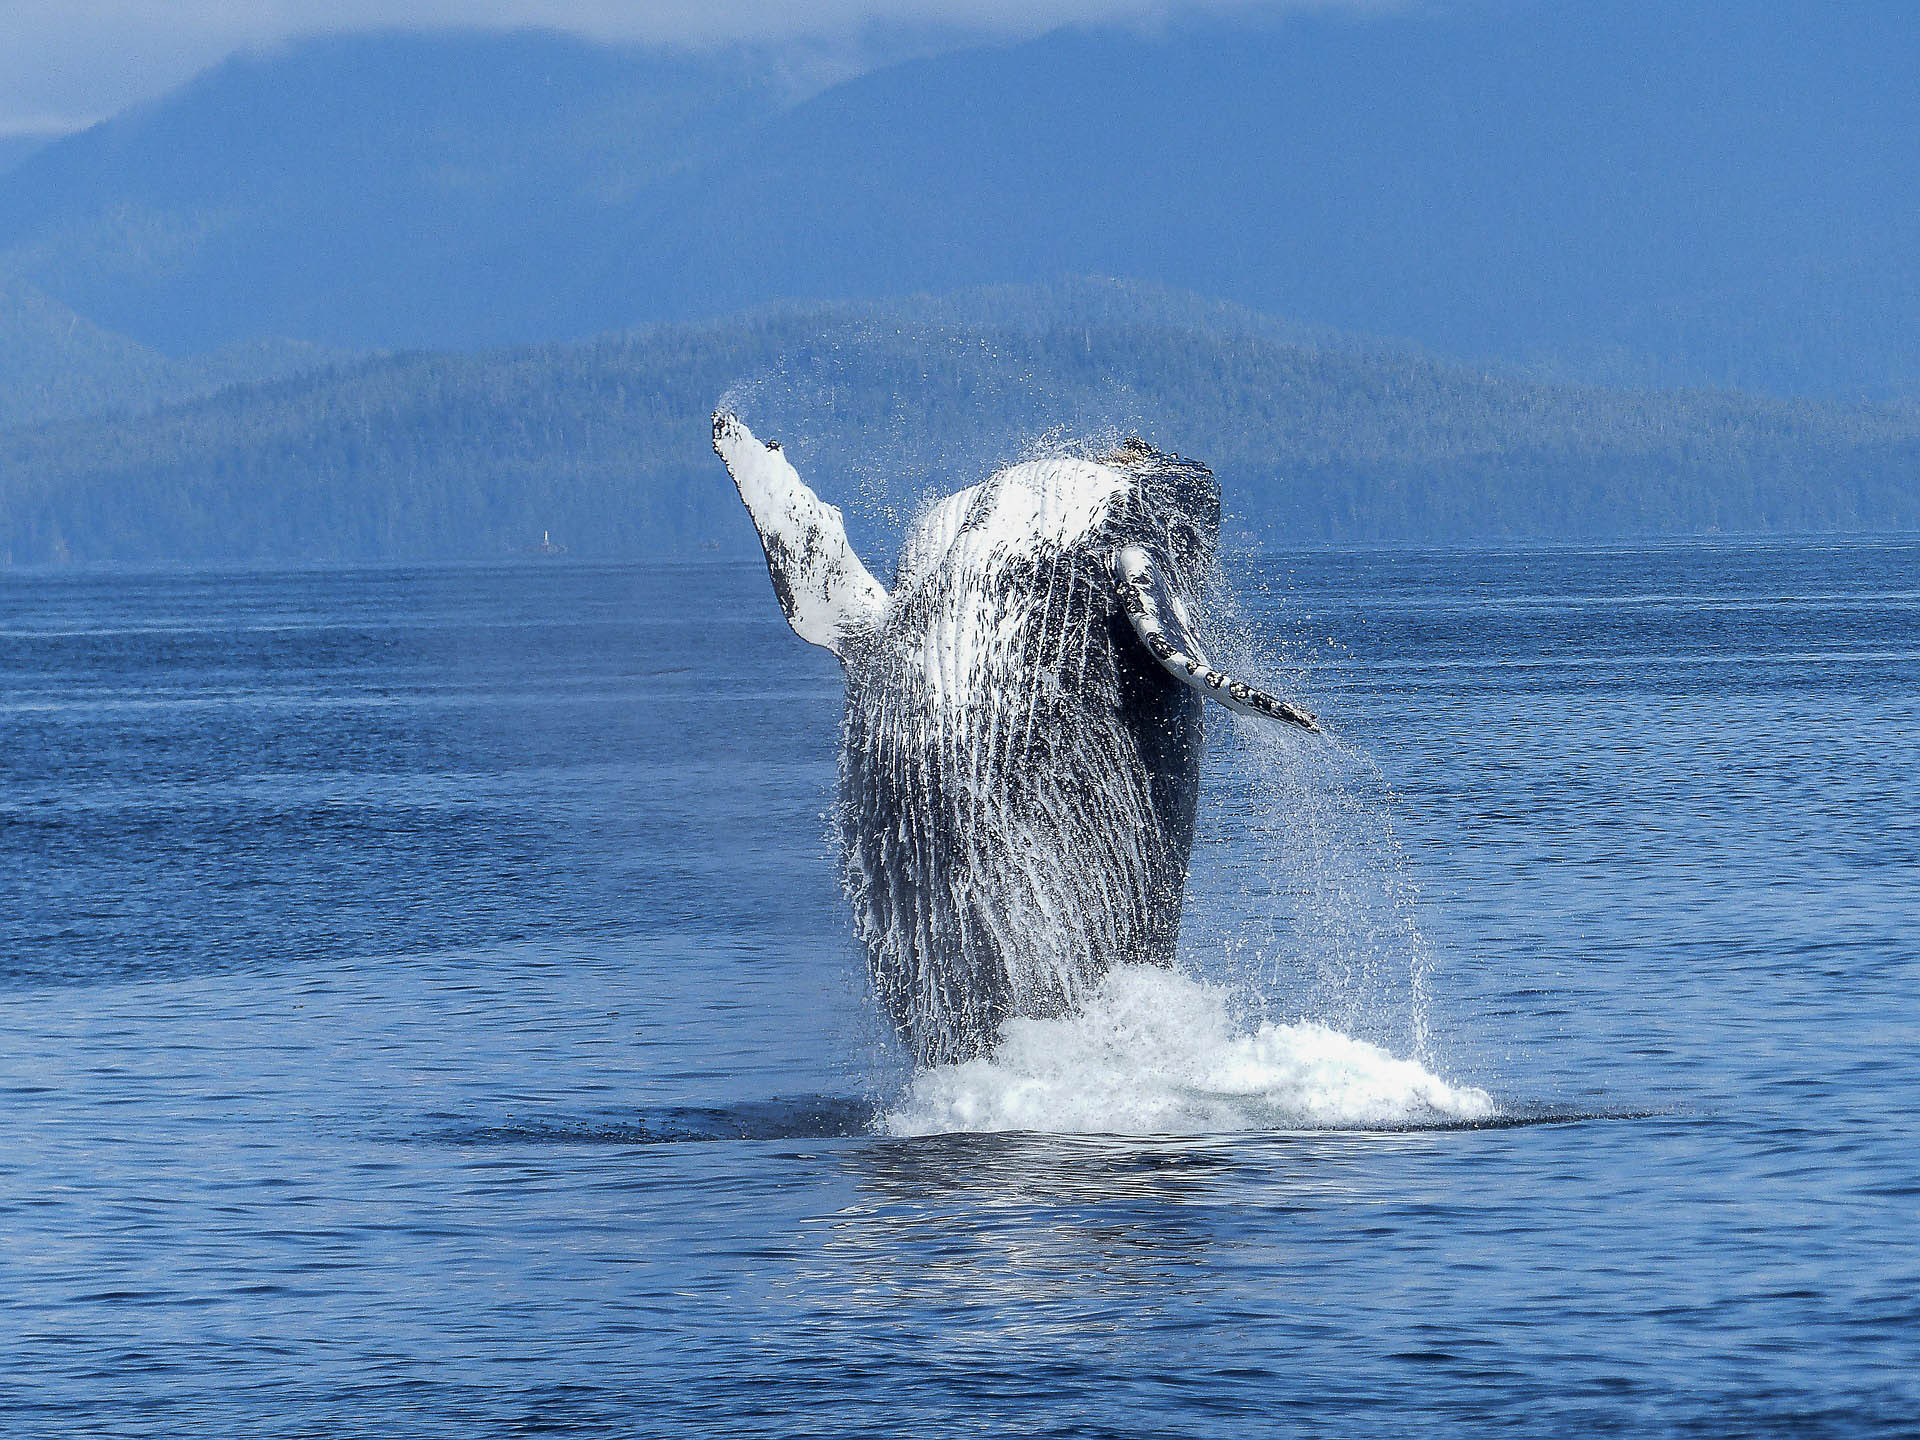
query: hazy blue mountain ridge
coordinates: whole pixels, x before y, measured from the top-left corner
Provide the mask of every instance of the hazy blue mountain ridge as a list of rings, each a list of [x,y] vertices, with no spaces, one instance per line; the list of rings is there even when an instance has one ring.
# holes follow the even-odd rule
[[[1890,5],[1768,5],[1761,24],[1746,6],[1630,0],[1601,6],[1529,4],[1431,6],[1385,18],[1297,14],[1270,28],[1195,23],[1162,38],[1069,30],[1026,45],[937,58],[851,80],[781,117],[745,163],[678,182],[684,203],[658,207],[696,230],[677,289],[701,303],[748,303],[759,289],[789,295],[880,293],[1087,272],[1146,278],[1342,329],[1411,337],[1435,349],[1655,383],[1703,383],[1829,394],[1910,393],[1920,386],[1920,295],[1909,259],[1920,247],[1920,86],[1920,10]]]
[[[1390,349],[1320,349],[1262,333],[1256,316],[1214,326],[1110,318],[1116,309],[1178,314],[1180,298],[1117,286],[1029,292],[1023,323],[956,323],[967,311],[1013,314],[1018,291],[912,303],[783,308],[732,321],[651,329],[584,342],[463,355],[417,353],[381,358],[128,417],[0,433],[0,557],[12,563],[319,562],[475,558],[508,554],[549,530],[577,556],[754,554],[752,534],[708,445],[708,412],[719,400],[737,406],[762,435],[781,438],[807,478],[848,512],[858,542],[884,556],[919,502],[982,477],[994,465],[1066,439],[1105,444],[1132,432],[1209,462],[1220,476],[1236,523],[1265,538],[1371,540],[1920,528],[1920,407],[1847,407],[1715,393],[1620,392],[1534,384]]]
[[[100,324],[172,353],[277,334],[348,347],[462,346],[582,335],[637,323],[711,317],[782,299],[880,297],[1093,273],[1153,281],[1342,330],[1408,337],[1435,351],[1614,383],[1716,385],[1845,398],[1920,394],[1920,209],[1920,9],[1894,0],[1780,0],[1759,10],[1727,0],[1619,0],[1603,5],[1459,0],[1360,16],[1324,12],[1174,22],[1152,35],[1083,29],[887,66],[799,100],[766,59],[617,51],[544,35],[342,37],[228,62],[172,96],[40,151],[0,180],[0,251],[26,279]]]
[[[0,134],[0,175],[20,165],[29,156],[57,137],[36,133],[21,133],[17,134]]]
[[[573,261],[578,237],[607,230],[606,215],[646,213],[650,185],[708,157],[790,97],[778,67],[731,52],[706,56],[606,47],[547,33],[337,35],[265,54],[240,54],[169,95],[46,148],[0,179],[0,248],[16,271],[105,326],[172,353],[193,353],[242,339],[285,336],[349,348],[495,343],[605,328],[639,316],[584,317],[558,277]]]
[[[141,411],[163,403],[209,393],[238,382],[269,379],[323,366],[341,357],[302,342],[279,340],[238,341],[211,353],[183,358],[170,357],[102,328],[23,282],[0,277],[0,430],[110,411]]]

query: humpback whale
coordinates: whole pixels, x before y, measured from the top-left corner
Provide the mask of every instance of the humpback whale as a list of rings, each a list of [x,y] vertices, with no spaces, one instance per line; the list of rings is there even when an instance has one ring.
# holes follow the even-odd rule
[[[1213,667],[1193,629],[1193,610],[1214,560],[1220,517],[1219,487],[1207,467],[1132,440],[1097,458],[1062,457],[1015,464],[928,507],[908,530],[889,590],[851,549],[840,512],[802,482],[778,442],[761,443],[733,413],[714,415],[713,440],[760,535],[777,600],[795,633],[841,658],[847,690],[840,759],[841,878],[879,1001],[919,1065],[958,1062],[987,1052],[1008,1017],[1068,1014],[1115,964],[1172,963],[1195,824],[1205,703],[1315,731],[1313,716]]]

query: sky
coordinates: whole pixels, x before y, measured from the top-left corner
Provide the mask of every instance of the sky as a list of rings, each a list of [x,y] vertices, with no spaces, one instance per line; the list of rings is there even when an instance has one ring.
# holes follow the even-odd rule
[[[1023,36],[1079,21],[1152,22],[1174,8],[1167,0],[639,0],[260,0],[0,0],[0,136],[65,132],[167,91],[235,50],[272,45],[304,34],[372,29],[458,26],[555,28],[595,38],[676,44],[710,44],[732,40],[854,43],[863,26],[925,27],[962,34]],[[1183,0],[1178,9],[1267,10],[1308,7],[1380,8],[1394,0]]]

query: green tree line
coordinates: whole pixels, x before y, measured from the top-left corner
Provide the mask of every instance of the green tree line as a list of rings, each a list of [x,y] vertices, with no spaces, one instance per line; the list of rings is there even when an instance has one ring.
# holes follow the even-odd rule
[[[418,353],[376,358],[157,409],[0,432],[0,558],[12,564],[402,561],[496,556],[534,543],[544,530],[579,556],[751,553],[752,537],[707,440],[714,404],[732,403],[763,436],[781,438],[804,474],[875,544],[920,502],[1036,449],[1138,435],[1212,465],[1232,511],[1259,534],[1305,540],[1440,540],[1920,528],[1920,409],[1785,401],[1721,392],[1616,391],[1535,383],[1380,345],[1311,343],[1276,323],[1218,308],[1126,302],[1125,286],[1083,293],[999,292],[972,302],[792,307],[710,324],[664,327],[588,341],[467,354]]]

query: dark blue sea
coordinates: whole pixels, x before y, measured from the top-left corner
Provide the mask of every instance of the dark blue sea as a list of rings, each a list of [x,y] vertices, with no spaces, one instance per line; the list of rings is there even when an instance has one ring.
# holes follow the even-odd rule
[[[1324,717],[1329,740],[1215,726],[1179,975],[1125,974],[1079,1019],[1031,1023],[991,1063],[914,1077],[875,1018],[838,892],[831,841],[839,672],[785,629],[759,567],[571,564],[319,573],[0,574],[0,1435],[18,1437],[922,1436],[1895,1436],[1920,1431],[1920,542],[1885,540],[1268,553],[1236,560],[1238,663]]]

